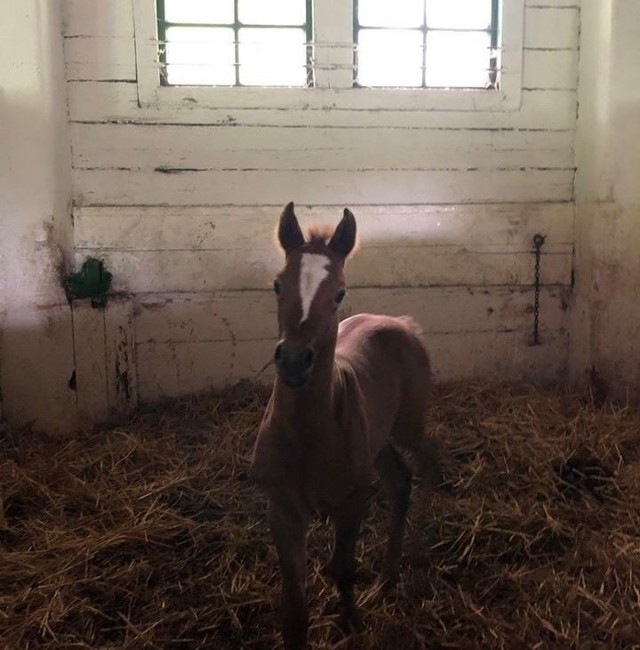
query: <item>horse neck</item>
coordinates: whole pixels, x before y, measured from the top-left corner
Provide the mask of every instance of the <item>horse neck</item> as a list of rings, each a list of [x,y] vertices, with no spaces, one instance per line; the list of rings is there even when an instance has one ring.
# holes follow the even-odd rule
[[[304,429],[305,433],[319,427],[326,429],[326,422],[330,420],[333,406],[335,353],[337,329],[332,335],[327,343],[318,351],[314,368],[306,384],[299,388],[290,388],[277,377],[275,381],[273,393],[273,417],[293,430]]]

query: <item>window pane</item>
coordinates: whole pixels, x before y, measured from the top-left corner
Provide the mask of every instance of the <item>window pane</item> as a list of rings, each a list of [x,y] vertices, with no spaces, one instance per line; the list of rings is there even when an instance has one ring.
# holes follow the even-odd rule
[[[239,30],[240,52],[240,83],[244,85],[283,86],[305,86],[307,81],[305,42],[306,38],[304,29],[243,28]]]
[[[164,0],[165,16],[165,20],[172,22],[195,23],[228,24],[232,24],[234,20],[234,11],[233,0]]]
[[[179,85],[231,85],[235,84],[234,51],[234,33],[232,28],[176,27],[167,28],[166,63],[167,83]]]
[[[490,55],[490,35],[485,32],[458,32],[436,31],[427,33],[426,60],[426,85],[440,87],[486,87],[488,80],[488,71]]]
[[[264,0],[239,0],[239,21],[246,24],[279,25],[303,25],[306,21],[306,0],[278,0],[274,1]]]
[[[427,26],[431,28],[474,29],[488,29],[491,24],[491,0],[427,0]]]
[[[422,86],[422,32],[412,30],[369,30],[363,29],[359,31],[358,44],[358,68],[357,79],[359,84],[363,86],[398,86],[409,87]]]
[[[424,0],[358,0],[358,20],[360,25],[365,26],[390,27],[418,27],[423,24],[424,16]]]

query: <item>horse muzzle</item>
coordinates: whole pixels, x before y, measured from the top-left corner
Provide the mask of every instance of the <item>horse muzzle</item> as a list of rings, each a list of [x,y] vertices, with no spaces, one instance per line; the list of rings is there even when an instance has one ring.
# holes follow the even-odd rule
[[[274,354],[274,358],[280,379],[288,386],[292,388],[297,388],[303,386],[306,382],[314,364],[315,359],[315,355],[312,349],[308,346],[301,346],[290,343],[283,339],[277,344]]]

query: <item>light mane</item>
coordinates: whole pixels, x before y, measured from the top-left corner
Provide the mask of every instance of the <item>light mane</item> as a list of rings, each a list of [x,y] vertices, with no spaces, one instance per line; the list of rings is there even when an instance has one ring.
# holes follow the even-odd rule
[[[306,243],[321,243],[328,244],[328,243],[332,236],[334,231],[334,227],[330,225],[326,225],[311,224],[307,230]]]
[[[321,249],[323,245],[327,247],[334,233],[334,226],[325,224],[321,225],[315,224],[311,224],[307,230],[306,244],[316,245]],[[360,247],[360,242],[358,238],[346,259],[350,259],[357,253]]]

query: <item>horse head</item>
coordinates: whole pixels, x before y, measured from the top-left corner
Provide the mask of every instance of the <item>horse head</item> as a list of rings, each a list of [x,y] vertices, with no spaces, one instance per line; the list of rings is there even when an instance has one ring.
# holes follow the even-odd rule
[[[338,327],[338,308],[346,293],[344,274],[345,261],[354,248],[356,240],[356,222],[352,213],[346,208],[341,220],[333,232],[311,227],[307,238],[303,235],[291,202],[284,208],[279,221],[277,235],[279,243],[285,254],[285,265],[274,281],[274,289],[278,302],[279,341],[275,349],[274,356],[279,377],[288,387],[295,388],[303,386],[314,371],[319,359],[333,357]]]

